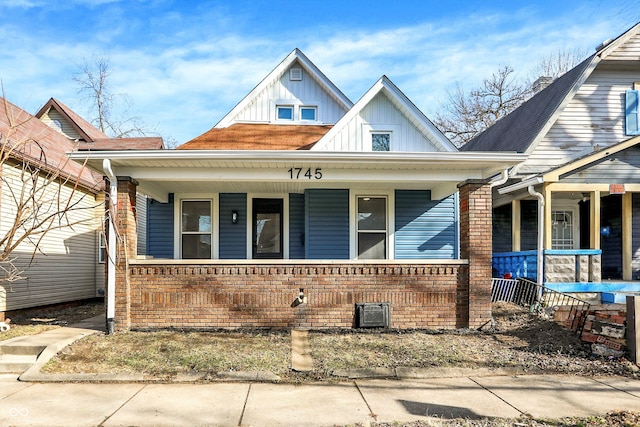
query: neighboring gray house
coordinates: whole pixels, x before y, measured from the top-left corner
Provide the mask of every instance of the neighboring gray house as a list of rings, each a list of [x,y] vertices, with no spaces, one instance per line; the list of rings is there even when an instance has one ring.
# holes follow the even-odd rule
[[[636,285],[623,282],[640,279],[640,145],[638,119],[638,97],[640,86],[640,23],[620,36],[599,46],[595,53],[542,90],[518,108],[462,147],[462,151],[513,151],[528,154],[527,160],[508,171],[508,180],[495,186],[493,192],[494,274],[531,277],[561,291],[578,292],[636,289]],[[537,274],[544,260],[544,276]]]

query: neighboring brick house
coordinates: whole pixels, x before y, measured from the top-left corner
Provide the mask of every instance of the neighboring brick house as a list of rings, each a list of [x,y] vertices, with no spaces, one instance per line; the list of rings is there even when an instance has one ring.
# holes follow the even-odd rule
[[[598,292],[618,290],[639,290],[640,264],[640,140],[638,104],[640,84],[640,23],[621,35],[597,47],[594,53],[463,147],[464,153],[512,150],[529,155],[527,160],[510,170],[507,182],[494,187],[493,202],[493,230],[494,274],[529,277],[557,290],[567,292]]]
[[[512,153],[460,153],[385,75],[354,105],[302,52],[294,50],[210,131],[171,151],[108,151],[72,154],[72,158],[103,171],[111,180],[111,197],[116,208],[109,241],[115,255],[109,277],[108,317],[113,329],[146,328],[308,327],[313,328],[348,327],[381,323],[396,328],[440,328],[479,327],[491,318],[491,193],[486,179],[524,160],[525,156]],[[136,226],[136,191],[148,195],[145,256],[136,257],[138,237]]]

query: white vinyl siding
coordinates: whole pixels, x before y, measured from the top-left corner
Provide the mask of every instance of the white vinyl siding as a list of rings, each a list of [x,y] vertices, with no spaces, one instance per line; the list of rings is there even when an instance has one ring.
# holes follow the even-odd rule
[[[57,120],[62,126],[61,132],[68,138],[73,140],[81,138],[80,134],[75,130],[57,110],[53,109],[50,109],[39,119],[50,127],[57,130],[57,126],[53,124],[53,120]]]
[[[635,35],[614,51],[604,59],[608,61],[610,60],[627,61],[640,61],[640,36]]]
[[[549,131],[536,147],[520,169],[523,174],[541,172],[597,150],[611,146],[629,138],[625,133],[625,92],[632,88],[633,82],[638,80],[638,73],[629,71],[600,70],[596,69],[586,81],[575,96],[561,113]]]
[[[328,151],[371,151],[371,131],[381,132],[386,131],[392,131],[392,151],[413,152],[432,152],[439,151],[436,144],[431,141],[408,119],[406,114],[396,107],[384,94],[380,93],[372,99],[366,107],[331,140],[320,149]]]
[[[51,230],[40,242],[39,250],[30,264],[33,253],[33,245],[27,241],[23,242],[13,254],[16,259],[15,264],[24,270],[24,280],[20,280],[12,284],[0,283],[0,311],[17,309],[96,297],[96,286],[102,287],[104,282],[96,284],[96,278],[104,275],[104,269],[100,275],[99,270],[97,248],[100,225],[99,217],[102,213],[102,206],[97,206],[95,195],[87,194],[80,202],[80,206],[86,209],[69,213],[69,221],[84,221],[71,228]],[[16,205],[11,203],[8,187],[9,184],[15,191],[20,189],[20,170],[4,164],[2,171],[4,178],[10,182],[2,184],[2,199],[0,211],[0,233],[5,234],[11,225]],[[69,187],[62,186],[62,199],[67,200],[73,192]],[[53,197],[59,185],[53,185],[47,197]],[[73,197],[78,200],[84,193],[78,192]]]
[[[317,107],[316,122],[305,121],[309,123],[334,124],[347,112],[330,96],[328,92],[311,77],[311,73],[304,73],[301,81],[290,81],[288,70],[276,81],[267,87],[244,109],[231,119],[232,121],[266,123],[273,122],[276,116],[275,111],[275,101],[279,105],[290,105],[303,106],[307,105]],[[292,67],[300,67],[295,62]]]

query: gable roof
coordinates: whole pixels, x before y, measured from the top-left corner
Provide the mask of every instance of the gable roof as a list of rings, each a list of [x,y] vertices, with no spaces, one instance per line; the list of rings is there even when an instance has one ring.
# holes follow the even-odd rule
[[[296,62],[300,64],[307,74],[311,76],[318,84],[322,86],[333,99],[341,105],[344,110],[351,108],[353,104],[298,48],[297,47],[248,94],[225,116],[215,125],[215,128],[222,128],[227,127],[234,123],[234,117],[248,106],[258,94],[259,94],[267,87],[277,80]]]
[[[541,135],[542,132],[563,105],[571,99],[581,84],[586,78],[595,65],[596,53],[554,81],[546,88],[532,97],[506,116],[502,118],[459,149],[463,151],[513,151],[525,153]]]
[[[324,135],[329,131],[331,125],[285,125],[263,124],[251,124],[237,123],[225,128],[214,128],[176,148],[180,150],[206,149],[211,150],[301,150],[308,149],[312,146]]]
[[[580,87],[593,71],[598,63],[640,31],[640,22],[614,40],[604,43],[598,47],[596,52],[524,103],[515,110],[475,137],[461,148],[462,151],[514,151],[522,153],[530,152],[543,137],[555,122],[560,113],[576,94]]]
[[[383,75],[356,103],[312,149],[319,150],[334,137],[358,115],[378,94],[383,93],[399,110],[403,111],[408,120],[431,142],[442,151],[458,151],[454,145],[440,131],[406,96],[406,95],[395,86],[388,77]]]
[[[12,156],[19,161],[26,161],[37,165],[43,169],[54,173],[60,171],[63,178],[69,178],[73,182],[77,181],[85,187],[95,192],[99,189],[103,177],[81,164],[69,160],[67,153],[75,150],[76,144],[61,133],[51,128],[36,117],[6,100],[0,97],[0,143],[5,144],[2,149],[11,149],[15,150]]]
[[[109,137],[60,101],[54,98],[50,98],[45,105],[34,115],[39,119],[52,108],[59,112],[72,127],[81,135],[83,140],[87,142],[92,142],[99,139],[105,139]]]

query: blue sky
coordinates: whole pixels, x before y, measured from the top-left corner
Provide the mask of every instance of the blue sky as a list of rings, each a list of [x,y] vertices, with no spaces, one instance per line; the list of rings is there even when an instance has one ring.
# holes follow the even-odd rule
[[[108,56],[111,68],[110,91],[127,95],[133,104],[131,112],[164,137],[182,143],[210,129],[294,48],[300,48],[354,103],[384,73],[429,117],[433,117],[457,82],[470,89],[504,65],[511,65],[524,80],[542,56],[565,50],[579,50],[588,55],[603,40],[616,37],[640,20],[640,0],[468,1],[397,0],[393,2],[373,0],[303,2],[274,0],[239,1],[141,0],[2,0],[0,4],[2,52],[0,56],[0,76],[7,99],[33,113],[51,97],[57,98],[86,118],[91,118],[72,78],[85,60],[89,62],[96,56]]]

